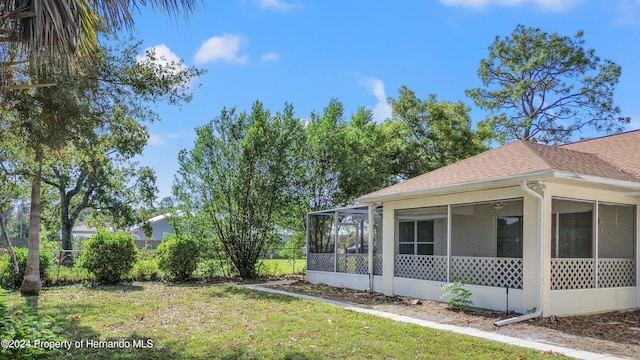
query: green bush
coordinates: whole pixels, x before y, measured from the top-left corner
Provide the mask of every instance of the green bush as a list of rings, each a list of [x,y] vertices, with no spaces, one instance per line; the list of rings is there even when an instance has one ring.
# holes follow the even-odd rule
[[[171,279],[181,281],[191,278],[198,265],[199,260],[201,257],[201,246],[193,237],[187,236],[178,236],[171,234],[165,234],[165,240],[160,244],[156,250],[159,268]]]
[[[207,280],[215,279],[220,278],[227,278],[237,276],[237,271],[232,264],[227,260],[223,259],[204,257],[198,262],[198,265],[195,271],[195,277]]]
[[[84,251],[80,259],[81,266],[88,270],[91,273],[95,275],[96,281],[108,284],[116,283],[122,280],[132,269],[137,260],[138,251],[131,234],[127,233],[122,233],[112,234],[102,230],[98,230],[97,234],[92,237],[84,243]]]
[[[140,260],[134,264],[131,274],[131,279],[135,281],[146,281],[157,280],[160,278],[159,273],[159,268],[158,264],[156,260]]]
[[[456,309],[462,311],[466,309],[474,303],[470,299],[472,293],[464,287],[466,283],[461,278],[457,277],[453,277],[452,282],[444,285],[440,289],[444,292],[441,298],[444,298],[448,296],[453,296],[449,299],[448,304],[449,308]]]
[[[131,272],[131,279],[135,281],[144,281],[157,280],[160,278],[159,273],[159,269],[158,262],[155,255],[155,252],[151,250],[143,250],[138,252],[138,261],[135,263]]]
[[[27,248],[13,248],[19,268],[19,273],[15,274],[11,260],[8,253],[1,256],[0,259],[0,274],[2,274],[2,279],[0,282],[0,286],[10,289],[16,289],[20,288],[25,275],[27,259]],[[41,250],[39,255],[40,259],[39,271],[41,279],[44,283],[47,279],[47,269],[51,266],[53,258],[51,252]]]
[[[6,304],[4,294],[0,288],[0,339],[4,343],[0,350],[0,359],[40,359],[49,358],[55,355],[64,355],[60,349],[49,349],[42,346],[35,346],[35,340],[62,342],[67,340],[61,336],[62,330],[59,326],[61,321],[49,317],[43,318],[34,315],[25,308],[21,311],[11,312]],[[10,342],[5,344],[5,340]]]

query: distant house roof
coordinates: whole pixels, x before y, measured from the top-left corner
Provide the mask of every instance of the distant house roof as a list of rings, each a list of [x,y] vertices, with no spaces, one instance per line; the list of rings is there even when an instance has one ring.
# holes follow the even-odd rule
[[[558,146],[550,146],[519,140],[504,146],[496,148],[394,185],[360,197],[357,201],[365,203],[380,200],[402,194],[422,191],[510,178],[531,176],[559,171],[627,182],[640,182],[640,130]]]
[[[151,225],[155,223],[168,218],[172,216],[174,214],[170,213],[166,213],[164,214],[158,215],[147,220],[146,222],[132,226],[129,230],[130,231],[135,231],[142,228],[145,223],[151,224]]]

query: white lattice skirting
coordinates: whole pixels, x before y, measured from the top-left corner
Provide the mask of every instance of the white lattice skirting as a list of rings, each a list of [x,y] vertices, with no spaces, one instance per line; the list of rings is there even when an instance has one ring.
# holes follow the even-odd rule
[[[426,280],[441,281],[447,281],[447,256],[408,255],[397,254],[395,260],[395,276],[400,277]]]
[[[464,282],[479,285],[522,289],[522,259],[518,258],[467,257],[451,257],[451,278],[456,277],[462,278]],[[397,254],[395,265],[395,276],[399,277],[438,281],[447,281],[447,256],[401,255]]]
[[[598,287],[603,288],[636,286],[636,280],[635,276],[636,272],[636,264],[635,259],[630,259],[602,258],[598,260]]]
[[[486,286],[505,287],[518,289],[522,289],[523,269],[523,262],[521,258],[505,258],[483,257],[451,257],[451,277],[458,277],[467,283]]]
[[[331,272],[335,272],[335,258],[333,253],[309,253],[307,257],[307,269],[310,270]]]
[[[556,258],[551,260],[551,290],[583,289],[594,288],[595,279],[594,258]],[[598,260],[598,288],[627,287],[636,285],[635,272],[636,270],[635,259],[602,258]]]
[[[368,275],[368,254],[338,254],[337,272],[353,274]],[[307,269],[317,271],[334,272],[336,268],[335,257],[334,253],[309,253],[307,259]],[[382,259],[381,255],[374,255],[373,263],[374,267],[373,275],[382,275]]]
[[[347,273],[354,274],[368,274],[368,254],[338,254],[338,259],[337,272]]]

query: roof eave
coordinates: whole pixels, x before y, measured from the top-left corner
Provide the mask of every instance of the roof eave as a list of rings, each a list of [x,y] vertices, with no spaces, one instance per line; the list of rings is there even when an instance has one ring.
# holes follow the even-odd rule
[[[496,188],[505,186],[518,184],[521,180],[534,181],[538,181],[543,180],[554,175],[554,170],[544,170],[531,173],[521,174],[469,182],[410,191],[375,196],[370,196],[366,195],[356,199],[355,201],[360,204],[367,204],[380,203],[388,201],[404,200],[417,197],[421,197],[436,194],[440,195],[472,191],[474,190]]]
[[[427,196],[435,194],[441,195],[473,191],[474,190],[497,188],[505,186],[514,185],[522,181],[540,181],[551,178],[562,179],[593,184],[604,185],[628,190],[629,196],[639,196],[640,192],[640,182],[625,180],[620,180],[565,171],[551,170],[545,170],[531,173],[514,175],[478,181],[417,190],[376,196],[363,196],[355,200],[360,204],[372,204]]]
[[[591,175],[587,175],[573,172],[563,171],[554,171],[553,178],[563,179],[593,184],[604,185],[628,190],[630,196],[638,196],[636,195],[631,195],[631,193],[635,193],[640,192],[640,182],[636,181],[612,179],[610,178]]]

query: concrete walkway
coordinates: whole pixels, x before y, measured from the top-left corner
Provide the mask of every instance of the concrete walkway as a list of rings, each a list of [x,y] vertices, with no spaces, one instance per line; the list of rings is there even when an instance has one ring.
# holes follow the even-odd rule
[[[282,285],[291,283],[293,281],[287,280],[258,284],[244,285],[245,287],[256,290],[320,302],[344,308],[347,310],[364,313],[405,323],[413,324],[425,327],[452,332],[498,342],[537,350],[543,352],[552,352],[577,359],[592,360],[623,360],[624,358],[567,348],[533,341],[525,340],[471,328],[437,323],[382,311],[370,309],[353,304],[306,295],[288,292],[267,287],[264,285]]]

